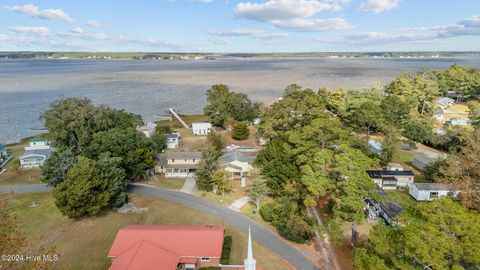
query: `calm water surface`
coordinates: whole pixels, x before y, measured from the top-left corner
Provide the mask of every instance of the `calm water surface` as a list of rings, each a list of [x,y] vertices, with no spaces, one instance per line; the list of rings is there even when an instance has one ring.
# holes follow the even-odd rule
[[[34,128],[43,127],[39,116],[54,100],[70,97],[88,97],[96,103],[108,105],[142,115],[145,120],[160,120],[168,107],[173,107],[184,114],[201,113],[205,102],[205,90],[214,83],[226,83],[234,90],[246,93],[254,99],[269,102],[280,96],[285,86],[294,83],[315,89],[326,87],[334,89],[341,87],[348,89],[366,87],[372,84],[384,84],[401,73],[418,70],[424,67],[431,69],[444,69],[455,63],[471,67],[480,67],[480,57],[467,58],[436,58],[408,59],[404,58],[372,59],[357,58],[353,59],[331,58],[307,59],[223,59],[211,61],[84,60],[0,60],[0,143],[9,143],[40,132]]]

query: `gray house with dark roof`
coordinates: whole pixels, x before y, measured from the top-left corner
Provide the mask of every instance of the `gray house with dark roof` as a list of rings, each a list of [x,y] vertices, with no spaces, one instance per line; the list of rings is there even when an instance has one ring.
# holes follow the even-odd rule
[[[374,182],[376,184],[380,187],[384,189],[395,189],[398,187],[408,187],[413,183],[414,179],[414,175],[413,171],[409,170],[408,171],[402,170],[387,170],[383,169],[381,170],[368,170],[366,171],[369,176]]]
[[[175,178],[186,178],[195,171],[202,158],[202,152],[190,152],[169,152],[156,155],[155,162],[156,160],[155,168],[155,172],[161,174],[165,174],[166,177]]]

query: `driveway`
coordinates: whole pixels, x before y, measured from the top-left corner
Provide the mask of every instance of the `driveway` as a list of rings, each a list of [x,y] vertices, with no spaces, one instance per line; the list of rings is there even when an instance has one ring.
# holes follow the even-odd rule
[[[168,201],[189,207],[218,218],[242,231],[247,235],[250,226],[255,241],[270,249],[286,260],[297,269],[310,270],[315,270],[319,269],[314,263],[307,258],[310,254],[302,252],[287,243],[267,228],[242,214],[228,208],[199,198],[193,195],[185,193],[151,187],[132,184],[128,186],[128,192],[142,196],[152,197]],[[47,192],[52,189],[43,184],[37,185],[25,185],[4,187],[0,187],[0,193],[8,193],[13,191],[20,193]],[[322,269],[333,270],[328,264]]]
[[[196,181],[194,177],[192,176],[188,176],[185,181],[183,186],[180,190],[180,192],[191,194],[195,194],[196,190],[197,190]]]

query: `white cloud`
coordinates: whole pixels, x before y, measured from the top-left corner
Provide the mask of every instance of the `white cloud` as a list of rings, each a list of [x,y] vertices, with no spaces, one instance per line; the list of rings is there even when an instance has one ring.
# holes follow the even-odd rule
[[[230,40],[226,39],[223,39],[219,40],[214,40],[213,42],[214,44],[223,46],[227,45],[231,45],[233,43]]]
[[[362,3],[359,9],[359,10],[367,12],[372,12],[376,14],[384,11],[394,9],[399,7],[400,1],[401,0],[367,0],[366,2]]]
[[[362,45],[386,43],[411,42],[437,42],[441,39],[462,36],[480,36],[480,16],[474,16],[458,22],[447,25],[439,25],[431,27],[423,27],[400,29],[393,30],[389,32],[367,32],[348,35],[335,39],[325,40],[327,39],[317,40],[323,42],[339,44]]]
[[[61,9],[45,9],[41,10],[36,6],[32,4],[25,5],[18,5],[5,7],[9,10],[14,12],[32,17],[37,17],[42,19],[51,20],[58,20],[63,21],[69,23],[73,23],[74,21],[66,12]]]
[[[343,18],[315,19],[310,18],[320,12],[326,11],[333,12],[337,12],[341,10],[343,5],[349,2],[349,0],[326,0],[322,1],[316,0],[268,0],[267,2],[261,3],[242,2],[237,5],[234,12],[237,17],[267,23],[279,28],[297,31],[320,31],[337,30],[349,28],[350,24]]]
[[[218,36],[231,37],[248,37],[256,39],[277,39],[284,38],[288,36],[288,33],[266,32],[262,30],[257,29],[243,28],[235,28],[237,29],[223,30],[209,30],[208,33],[212,35]]]
[[[0,35],[0,42],[4,42],[9,40],[10,39],[7,35],[1,34]]]
[[[9,27],[9,30],[13,32],[18,33],[33,34],[39,36],[46,37],[44,36],[49,36],[51,33],[49,29],[45,27],[39,26],[11,26],[13,27]]]
[[[85,23],[88,27],[97,28],[103,26],[103,24],[96,20],[90,19],[88,21],[87,19]]]
[[[71,30],[71,32],[75,34],[84,34],[85,32],[81,27],[77,27]]]

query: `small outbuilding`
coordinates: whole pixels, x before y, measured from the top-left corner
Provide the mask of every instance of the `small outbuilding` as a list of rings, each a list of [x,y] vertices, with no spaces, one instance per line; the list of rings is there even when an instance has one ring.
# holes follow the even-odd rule
[[[194,135],[208,135],[210,132],[212,128],[212,127],[211,123],[205,122],[201,122],[203,123],[192,123],[192,130]]]
[[[180,137],[181,137],[179,133],[172,133],[170,134],[166,134],[165,136],[165,140],[166,148],[171,149],[178,148],[180,143]]]
[[[141,132],[148,138],[149,138],[156,133],[155,132],[157,124],[150,122],[146,122],[144,126],[138,127],[137,126],[137,131]]]
[[[456,198],[460,192],[456,191],[453,191],[443,184],[437,183],[415,183],[409,186],[409,194],[417,201],[431,201],[437,198],[442,197],[449,197]]]
[[[436,159],[426,155],[422,153],[415,155],[412,159],[412,165],[419,170],[422,171],[429,165],[430,165],[436,161]]]
[[[44,162],[51,156],[53,151],[50,147],[48,140],[44,138],[40,138],[36,137],[37,138],[32,138],[30,142],[29,141],[29,146],[25,147],[24,154],[19,158],[21,167],[24,168],[33,168],[43,166]]]

